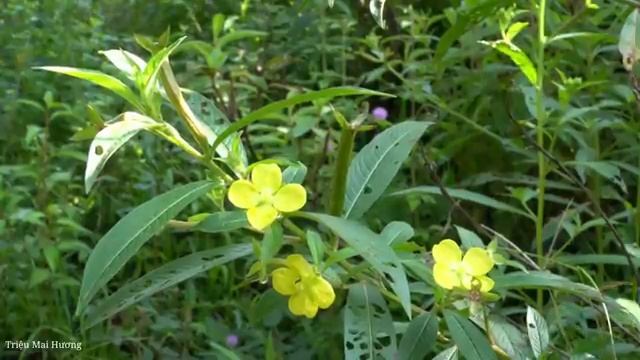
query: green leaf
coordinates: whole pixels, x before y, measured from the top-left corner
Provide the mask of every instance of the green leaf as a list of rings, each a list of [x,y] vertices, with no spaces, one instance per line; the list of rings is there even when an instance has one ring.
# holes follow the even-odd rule
[[[251,244],[236,244],[224,247],[198,252],[170,262],[125,285],[102,301],[88,314],[84,327],[89,328],[110,317],[129,306],[143,299],[216,266],[220,266],[229,262],[248,255],[252,253]]]
[[[455,345],[444,350],[435,356],[432,360],[457,360],[458,358],[458,349]]]
[[[477,234],[462,227],[456,225],[455,227],[458,233],[461,242],[467,249],[473,247],[484,247],[484,244],[480,238]]]
[[[327,227],[350,246],[354,248],[373,268],[389,281],[394,292],[399,298],[403,308],[410,319],[411,316],[411,303],[409,287],[405,271],[403,266],[399,258],[393,250],[385,241],[382,237],[360,223],[341,218],[323,214],[302,212],[297,215],[319,222]]]
[[[352,161],[348,171],[346,195],[343,211],[344,217],[355,219],[360,218],[384,192],[398,171],[416,143],[430,124],[422,122],[407,121],[391,127],[379,134],[360,151]]]
[[[533,308],[527,305],[527,313],[526,318],[529,341],[534,354],[537,359],[541,359],[549,344],[549,338],[548,329],[545,319]]]
[[[456,312],[451,310],[444,310],[444,317],[451,335],[461,354],[468,360],[497,360],[496,354],[493,351],[489,342],[484,334],[472,323],[467,319],[463,317]]]
[[[504,274],[491,275],[496,284],[494,290],[519,289],[532,289],[547,288],[581,295],[601,302],[605,300],[602,295],[597,289],[580,283],[576,283],[564,277],[547,272],[541,271],[531,271],[527,272],[521,271]]]
[[[520,48],[513,44],[501,40],[499,41],[489,42],[481,41],[481,43],[492,47],[502,53],[508,56],[526,77],[533,86],[537,86],[537,72],[533,64],[527,55]]]
[[[392,359],[396,354],[396,335],[392,319],[386,303],[376,288],[360,282],[350,287],[346,305],[344,311],[344,351],[346,360],[373,359]]]
[[[638,9],[634,9],[628,16],[621,30],[618,46],[619,51],[623,58],[623,65],[627,71],[631,71],[638,58],[640,55],[640,21],[638,21],[638,17],[639,13]]]
[[[293,183],[302,184],[306,176],[307,172],[307,168],[302,162],[298,161],[291,165],[286,168],[283,172],[282,177],[285,184]]]
[[[412,238],[415,234],[414,230],[408,223],[400,221],[393,221],[386,225],[380,235],[384,240],[386,244],[390,246],[404,242],[405,242]]]
[[[225,15],[220,13],[218,13],[213,16],[212,20],[211,27],[213,42],[215,43],[219,37],[223,30],[225,21]]]
[[[640,306],[637,302],[627,299],[619,298],[615,300],[621,311],[624,312],[624,318],[629,322],[635,325],[638,332],[640,332]]]
[[[283,232],[282,228],[278,222],[274,222],[264,233],[263,237],[263,241],[261,243],[260,260],[262,264],[263,278],[266,278],[266,271],[268,263],[277,255],[279,251],[283,244]]]
[[[249,38],[255,38],[269,35],[267,32],[251,30],[236,30],[219,38],[219,39],[215,44],[218,48],[222,49],[230,43],[241,40]]]
[[[507,40],[511,41],[523,30],[529,25],[527,22],[516,22],[512,24],[511,24],[506,32],[505,36]]]
[[[369,6],[370,12],[379,26],[383,29],[386,29],[386,23],[384,19],[384,7],[387,0],[369,0]]]
[[[148,130],[161,125],[152,119],[134,112],[126,112],[116,117],[113,121],[100,131],[96,135],[90,146],[85,172],[85,190],[88,194],[95,182],[97,177],[104,167],[109,158],[123,145],[140,131],[144,129]]]
[[[143,107],[139,100],[138,96],[133,92],[122,82],[116,78],[98,71],[70,67],[56,66],[45,66],[43,67],[35,67],[39,69],[59,73],[85,80],[112,91],[127,101],[136,108],[140,110],[144,108]]]
[[[494,199],[482,194],[463,189],[446,188],[447,192],[452,198],[456,199],[465,200],[496,209],[520,215],[526,217],[531,218],[531,215],[519,209],[507,204]],[[418,194],[443,195],[439,187],[435,186],[420,186],[411,188],[399,191],[389,194],[389,196],[402,196]]]
[[[145,60],[130,52],[120,49],[113,49],[111,50],[100,51],[100,54],[104,55],[114,66],[125,74],[130,80],[135,81],[138,79],[138,75],[146,68],[147,64]]]
[[[192,110],[196,118],[197,124],[199,128],[206,137],[209,145],[213,144],[216,140],[219,134],[229,127],[231,123],[226,116],[215,104],[212,100],[196,92],[189,92],[184,94],[188,105]],[[248,165],[246,152],[242,144],[239,134],[236,133],[229,137],[221,144],[223,146],[217,146],[216,151],[219,156],[227,161],[231,167],[235,169],[239,166],[245,169]]]
[[[254,122],[265,118],[269,115],[292,106],[302,103],[317,100],[345,96],[353,96],[357,95],[376,96],[393,97],[393,95],[357,87],[336,87],[317,91],[313,91],[303,94],[294,96],[284,100],[274,102],[254,111],[241,119],[235,122],[219,135],[213,145],[214,149],[225,140],[230,135],[237,132],[247,126]]]
[[[318,233],[312,230],[307,230],[306,235],[307,245],[312,256],[315,265],[318,266],[322,261],[326,249],[321,237]]]
[[[403,336],[399,346],[399,359],[404,360],[420,360],[424,359],[435,343],[438,329],[438,321],[436,316],[434,316],[430,313],[424,313],[412,320],[409,325]]]
[[[227,211],[223,212],[218,212],[210,214],[200,221],[192,230],[212,233],[226,232],[243,228],[248,227],[248,221],[246,215],[246,211]]]
[[[142,83],[144,86],[144,94],[146,98],[149,98],[152,93],[158,88],[157,78],[163,64],[167,61],[169,57],[182,42],[186,37],[186,36],[179,39],[169,46],[155,53],[149,60],[142,73]]]
[[[214,185],[208,181],[201,181],[179,186],[158,196],[137,207],[120,220],[98,242],[88,259],[85,267],[76,311],[76,315],[81,315],[91,300],[99,290],[103,286],[122,268],[129,259],[135,255],[148,239],[163,229],[165,225],[185,207],[199,197],[203,195]]]
[[[490,316],[489,321],[489,326],[491,337],[497,346],[498,346],[507,353],[512,360],[526,360],[531,358],[527,340],[523,333],[516,327],[503,318],[495,316]]]

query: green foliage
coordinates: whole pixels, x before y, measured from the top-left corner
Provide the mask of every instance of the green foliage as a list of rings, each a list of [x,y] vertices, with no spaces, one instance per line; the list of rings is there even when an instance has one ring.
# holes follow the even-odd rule
[[[83,351],[1,348],[0,358],[389,359],[637,359],[640,355],[638,288],[640,265],[640,161],[638,155],[638,11],[631,2],[471,1],[454,2],[366,1],[134,1],[6,0],[0,12],[0,274],[1,339],[81,342]],[[238,179],[250,179],[258,164],[278,164],[290,192],[283,195],[260,188],[257,197],[245,186],[246,208],[234,206],[228,189]],[[448,237],[455,240],[466,254],[482,252],[494,266],[486,276],[495,283],[489,291],[482,290],[476,262],[445,261],[432,247]],[[261,231],[250,225],[263,204],[278,204],[273,220]],[[451,263],[462,285],[449,290],[441,285]],[[301,199],[300,185],[305,192],[303,208],[290,205]]]

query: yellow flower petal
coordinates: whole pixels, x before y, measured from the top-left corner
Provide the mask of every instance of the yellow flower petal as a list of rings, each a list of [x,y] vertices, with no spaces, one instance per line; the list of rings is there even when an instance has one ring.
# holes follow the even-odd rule
[[[437,262],[433,268],[433,273],[434,279],[439,286],[446,289],[451,289],[455,287],[460,287],[460,280],[457,273],[449,268],[450,267],[443,263]]]
[[[231,203],[235,206],[239,208],[246,209],[254,207],[258,204],[260,198],[259,194],[256,189],[250,181],[244,180],[238,180],[233,182],[228,191],[228,197]]]
[[[468,250],[463,259],[462,262],[465,273],[478,277],[486,274],[494,267],[494,263],[489,254],[485,249],[475,247]]]
[[[258,230],[262,230],[266,228],[274,222],[278,214],[277,210],[273,206],[269,205],[263,205],[259,206],[250,208],[247,212],[247,218],[251,226]]]
[[[270,194],[274,194],[281,187],[282,183],[282,173],[278,165],[274,164],[259,164],[253,168],[251,175],[252,182],[257,189],[261,192]]]
[[[481,292],[488,292],[494,287],[495,283],[490,277],[486,276],[481,276],[479,279],[481,283],[481,289],[480,287]]]
[[[326,309],[331,306],[335,299],[335,295],[334,290],[330,283],[327,280],[320,276],[317,276],[311,284],[311,290],[313,299],[321,309]]]
[[[296,293],[296,282],[301,279],[296,272],[288,268],[283,267],[277,269],[272,272],[272,283],[274,290],[283,295],[288,296],[292,295]]]
[[[447,265],[460,262],[462,257],[462,252],[459,247],[454,241],[449,239],[445,239],[438,244],[433,246],[432,250],[432,254],[436,262]]]
[[[489,292],[494,286],[494,282],[489,276],[484,276],[474,277],[470,275],[464,275],[462,283],[464,288],[468,290],[472,290],[474,288],[478,289],[482,292]]]
[[[305,205],[307,198],[305,189],[302,185],[298,184],[287,184],[278,190],[274,198],[274,202],[273,204],[276,209],[282,212],[291,212],[296,211],[300,209]]]
[[[287,256],[285,262],[287,266],[294,270],[298,273],[300,277],[304,277],[312,275],[314,272],[313,268],[306,260],[302,255],[298,254],[294,254]]]
[[[292,314],[299,316],[303,315],[309,318],[313,318],[316,314],[318,310],[318,306],[312,301],[308,297],[304,292],[299,292],[290,297],[288,302],[288,306]]]

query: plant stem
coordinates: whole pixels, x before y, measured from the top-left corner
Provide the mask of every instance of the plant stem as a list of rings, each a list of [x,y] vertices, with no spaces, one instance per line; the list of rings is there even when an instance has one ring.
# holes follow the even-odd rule
[[[537,63],[536,105],[536,116],[537,120],[536,133],[536,142],[539,148],[544,149],[544,129],[546,118],[546,111],[544,105],[544,94],[543,90],[544,80],[544,51],[546,39],[545,36],[545,20],[546,0],[540,0],[538,7],[538,16]],[[546,160],[542,152],[538,150],[538,183],[536,227],[536,242],[535,242],[538,265],[542,266],[544,257],[543,240],[544,214],[544,199],[546,184]],[[538,289],[537,296],[538,307],[542,308],[543,302],[543,291]]]
[[[334,171],[334,175],[332,183],[332,187],[329,213],[334,216],[340,216],[343,210],[345,197],[347,176],[354,144],[356,130],[347,125],[342,128],[340,138],[337,158]]]

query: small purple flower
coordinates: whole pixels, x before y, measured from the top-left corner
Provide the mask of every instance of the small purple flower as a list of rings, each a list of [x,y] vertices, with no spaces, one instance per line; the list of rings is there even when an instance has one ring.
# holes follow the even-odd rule
[[[379,120],[386,120],[388,117],[388,111],[385,107],[379,106],[373,109],[371,113],[373,116],[374,117]]]
[[[226,337],[226,342],[227,346],[233,348],[239,345],[239,338],[238,336],[234,334],[231,334]]]

